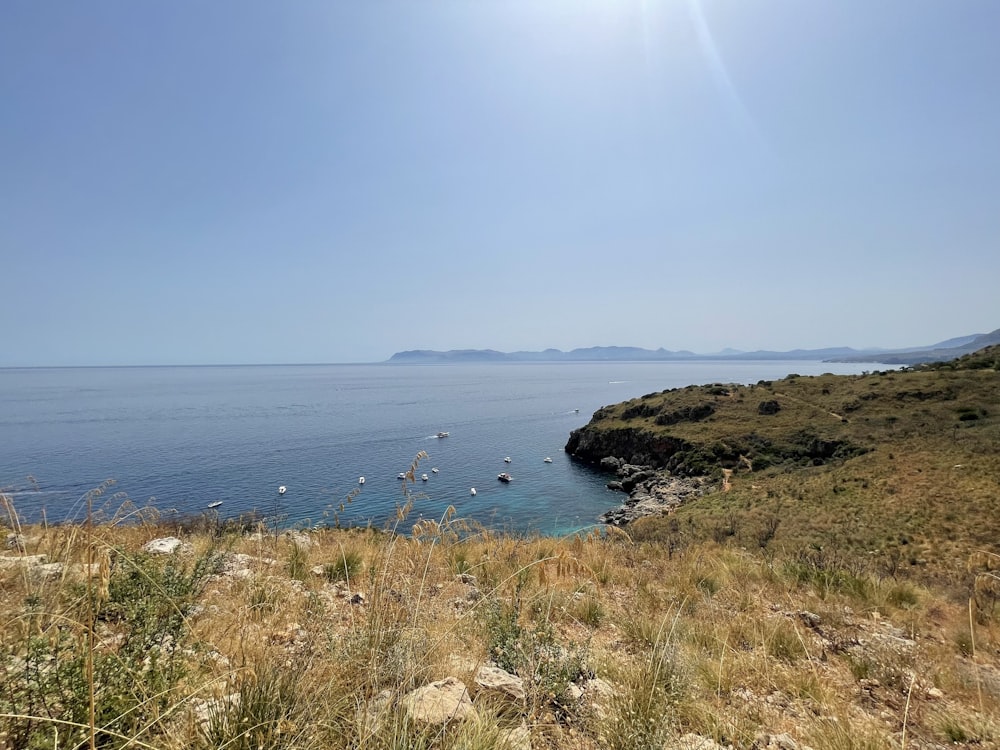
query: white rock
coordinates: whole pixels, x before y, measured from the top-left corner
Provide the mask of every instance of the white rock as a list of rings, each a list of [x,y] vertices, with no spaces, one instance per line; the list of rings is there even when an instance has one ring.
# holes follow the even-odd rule
[[[453,720],[463,720],[473,717],[475,713],[467,688],[462,682],[452,676],[416,689],[403,698],[402,705],[412,720],[427,724],[443,724]]]
[[[500,693],[517,701],[523,703],[526,697],[522,678],[512,674],[494,665],[484,664],[478,670],[475,677],[476,684],[483,690]]]
[[[190,547],[190,545],[186,545],[179,539],[175,537],[165,537],[152,540],[148,542],[142,547],[143,551],[153,554],[174,554],[180,551],[184,551],[185,546]]]
[[[227,553],[222,561],[222,571],[224,575],[233,575],[250,569],[255,566],[270,566],[276,564],[276,560],[264,557],[258,557],[242,553]]]
[[[308,534],[298,531],[286,531],[283,536],[287,541],[304,550],[308,550],[313,544],[313,540]]]
[[[52,580],[61,577],[65,569],[65,564],[58,562],[35,565],[30,568],[30,572],[33,578],[44,580]]]
[[[0,557],[0,568],[11,567],[21,565],[30,567],[33,566],[45,564],[47,556],[43,554],[36,555],[5,556]]]

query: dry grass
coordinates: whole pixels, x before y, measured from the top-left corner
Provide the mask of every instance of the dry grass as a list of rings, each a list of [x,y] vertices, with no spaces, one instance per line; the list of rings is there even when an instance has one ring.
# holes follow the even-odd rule
[[[446,518],[404,534],[333,530],[280,535],[190,534],[183,552],[154,558],[140,551],[144,543],[169,531],[152,523],[95,526],[91,543],[82,527],[22,529],[26,547],[5,560],[40,554],[66,566],[57,572],[12,562],[0,568],[3,621],[0,735],[6,748],[86,747],[90,741],[89,688],[95,692],[94,747],[505,748],[528,735],[535,748],[653,748],[689,732],[747,749],[759,733],[786,733],[816,750],[903,746],[915,748],[946,744],[981,748],[1000,742],[1000,641],[995,614],[976,608],[970,623],[968,602],[923,586],[804,557],[757,554],[701,542],[669,556],[660,545],[632,542],[625,533],[560,540],[493,535]],[[415,688],[453,675],[472,692],[476,718],[443,726],[422,726],[406,713],[402,697]],[[522,676],[528,694],[523,704],[503,701],[475,687],[475,670],[489,659]],[[594,687],[594,676],[610,685],[610,693]]]

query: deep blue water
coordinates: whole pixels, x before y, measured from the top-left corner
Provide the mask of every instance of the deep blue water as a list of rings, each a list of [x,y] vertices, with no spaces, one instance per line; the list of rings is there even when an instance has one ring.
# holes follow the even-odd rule
[[[858,373],[865,365],[795,362],[733,362],[425,365],[354,365],[0,369],[0,485],[24,519],[56,522],[84,517],[84,493],[110,479],[115,483],[94,505],[114,511],[126,498],[137,505],[154,504],[161,512],[200,513],[210,502],[223,501],[217,512],[229,517],[251,509],[283,517],[289,524],[325,522],[364,476],[367,481],[340,517],[342,523],[385,523],[403,497],[398,472],[406,470],[420,450],[428,453],[417,470],[431,478],[410,488],[419,494],[411,521],[421,516],[439,518],[449,504],[461,515],[497,527],[556,535],[591,525],[604,510],[620,503],[624,496],[606,490],[607,476],[573,461],[562,451],[570,431],[587,423],[598,407],[668,388],[709,382],[750,383],[794,373]],[[509,485],[496,481],[500,471],[509,471],[515,479]],[[287,493],[279,498],[277,486],[287,485]],[[433,437],[439,431],[449,431],[447,439]]]

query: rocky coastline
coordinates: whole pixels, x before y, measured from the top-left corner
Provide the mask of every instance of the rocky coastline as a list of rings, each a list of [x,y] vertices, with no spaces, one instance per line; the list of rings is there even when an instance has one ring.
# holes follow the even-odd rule
[[[646,465],[634,465],[616,457],[605,457],[600,462],[601,469],[614,471],[617,478],[607,483],[609,489],[627,492],[629,497],[619,506],[610,509],[599,517],[600,522],[621,527],[643,517],[668,513],[685,502],[700,496],[710,489],[713,483],[709,477],[683,477],[674,475],[670,471]]]

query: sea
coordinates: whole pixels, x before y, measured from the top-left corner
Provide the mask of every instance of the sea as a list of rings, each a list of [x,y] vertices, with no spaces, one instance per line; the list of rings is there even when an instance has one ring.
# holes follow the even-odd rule
[[[423,365],[369,364],[314,365],[40,368],[0,368],[0,491],[21,522],[81,522],[88,513],[125,523],[151,511],[167,518],[216,513],[224,519],[252,512],[278,527],[329,525],[401,528],[396,510],[412,499],[402,530],[422,519],[441,520],[447,513],[496,530],[559,536],[599,526],[598,516],[625,498],[605,488],[610,476],[571,458],[563,449],[571,431],[586,424],[597,408],[666,389],[702,383],[753,383],[791,374],[860,373],[866,365],[799,361],[700,361],[694,362],[514,363]],[[413,481],[398,479],[416,463]],[[508,484],[497,480],[501,471],[513,476]]]

